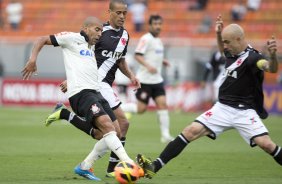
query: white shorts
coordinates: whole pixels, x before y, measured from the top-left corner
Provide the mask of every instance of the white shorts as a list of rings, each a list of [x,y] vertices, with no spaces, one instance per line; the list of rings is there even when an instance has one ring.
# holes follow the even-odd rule
[[[254,138],[263,135],[267,135],[268,131],[263,123],[257,114],[255,110],[251,109],[244,110],[231,107],[218,102],[210,109],[196,118],[196,122],[198,122],[202,124],[213,133],[208,136],[214,140],[218,135],[227,130],[232,129],[236,129],[244,140],[252,147],[257,145],[253,141]]]
[[[113,110],[120,106],[121,102],[118,97],[118,96],[114,91],[112,87],[107,83],[103,82],[101,82],[100,85],[100,92],[102,95],[108,102],[110,106]]]

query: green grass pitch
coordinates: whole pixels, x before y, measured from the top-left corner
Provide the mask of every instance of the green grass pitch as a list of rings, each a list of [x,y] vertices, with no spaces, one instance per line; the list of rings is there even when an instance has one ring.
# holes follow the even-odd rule
[[[95,182],[86,180],[77,176],[73,173],[73,169],[78,163],[82,161],[93,147],[95,141],[85,134],[63,121],[53,124],[48,128],[43,125],[44,120],[51,108],[0,108],[0,183],[7,184],[15,183],[38,184],[55,184],[59,183],[70,184],[87,184]],[[192,143],[184,150],[182,154],[165,166],[152,180],[146,179],[140,179],[137,183],[144,184],[232,184],[282,184],[282,167],[277,164],[273,159],[258,148],[250,148],[239,135],[236,131],[232,130],[223,134],[215,141],[205,137]],[[131,124],[127,138],[126,149],[131,157],[134,159],[137,153],[143,153],[152,158],[157,157],[165,145],[160,143],[160,135],[155,112],[149,112],[142,115],[134,115],[131,119]],[[185,126],[193,120],[199,114],[171,113],[171,131],[174,136],[178,135]],[[282,145],[282,118],[278,116],[272,116],[264,121],[270,132],[271,137],[277,144]],[[105,157],[95,163],[94,168],[95,174],[103,180],[98,183],[111,184],[117,183],[112,179],[104,178],[108,158],[108,154]]]

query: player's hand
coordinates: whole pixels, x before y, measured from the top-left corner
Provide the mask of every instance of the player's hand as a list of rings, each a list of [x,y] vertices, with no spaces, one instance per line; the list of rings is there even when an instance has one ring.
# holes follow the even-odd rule
[[[165,67],[169,67],[170,66],[170,62],[169,64],[168,60],[164,59],[163,62],[163,64]]]
[[[215,30],[217,34],[218,32],[218,34],[222,32],[223,28],[223,21],[221,15],[218,15],[217,19],[216,20]]]
[[[33,60],[28,60],[28,61],[25,66],[23,70],[21,72],[23,76],[23,80],[27,80],[30,79],[33,74],[36,75],[38,74],[36,73],[37,69],[36,62]]]
[[[141,85],[139,80],[134,76],[135,77],[131,78],[131,81],[134,86],[135,87],[133,91],[137,91],[137,89],[141,88]]]
[[[61,90],[63,93],[67,92],[67,80],[64,81],[59,85]]]
[[[156,68],[151,66],[147,66],[148,71],[153,74],[157,73],[157,69]]]
[[[267,47],[269,52],[271,56],[275,55],[277,50],[277,46],[276,41],[274,36],[273,35],[271,39],[267,41]]]

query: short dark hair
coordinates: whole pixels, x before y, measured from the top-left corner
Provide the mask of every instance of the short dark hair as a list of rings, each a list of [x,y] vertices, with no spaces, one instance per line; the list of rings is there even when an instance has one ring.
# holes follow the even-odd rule
[[[153,20],[161,20],[162,22],[163,18],[161,16],[156,14],[157,15],[151,15],[149,19],[149,25],[151,25],[152,24]]]
[[[126,1],[124,0],[110,0],[109,7],[110,10],[113,10],[114,9],[114,5],[115,3],[119,3],[127,5]]]

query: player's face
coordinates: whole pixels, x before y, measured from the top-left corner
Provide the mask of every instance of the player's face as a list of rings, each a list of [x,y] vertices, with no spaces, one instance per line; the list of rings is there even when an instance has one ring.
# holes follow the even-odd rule
[[[124,24],[126,19],[127,11],[127,5],[125,4],[119,3],[115,3],[112,10],[111,8],[109,11],[110,16],[110,20],[109,20],[112,27],[117,28],[117,29],[121,27],[123,27]]]
[[[94,25],[87,27],[85,31],[89,39],[88,43],[91,45],[95,45],[101,36],[103,27],[102,28],[102,24],[94,24]]]
[[[222,41],[224,46],[224,50],[228,51],[230,54],[235,55],[239,54],[241,52],[240,49],[241,48],[240,45],[240,39],[232,35],[228,34],[223,34],[222,37]]]
[[[162,20],[160,19],[155,19],[157,20],[152,20],[152,22],[149,28],[151,33],[153,33],[153,35],[158,36],[160,34],[162,27]]]

